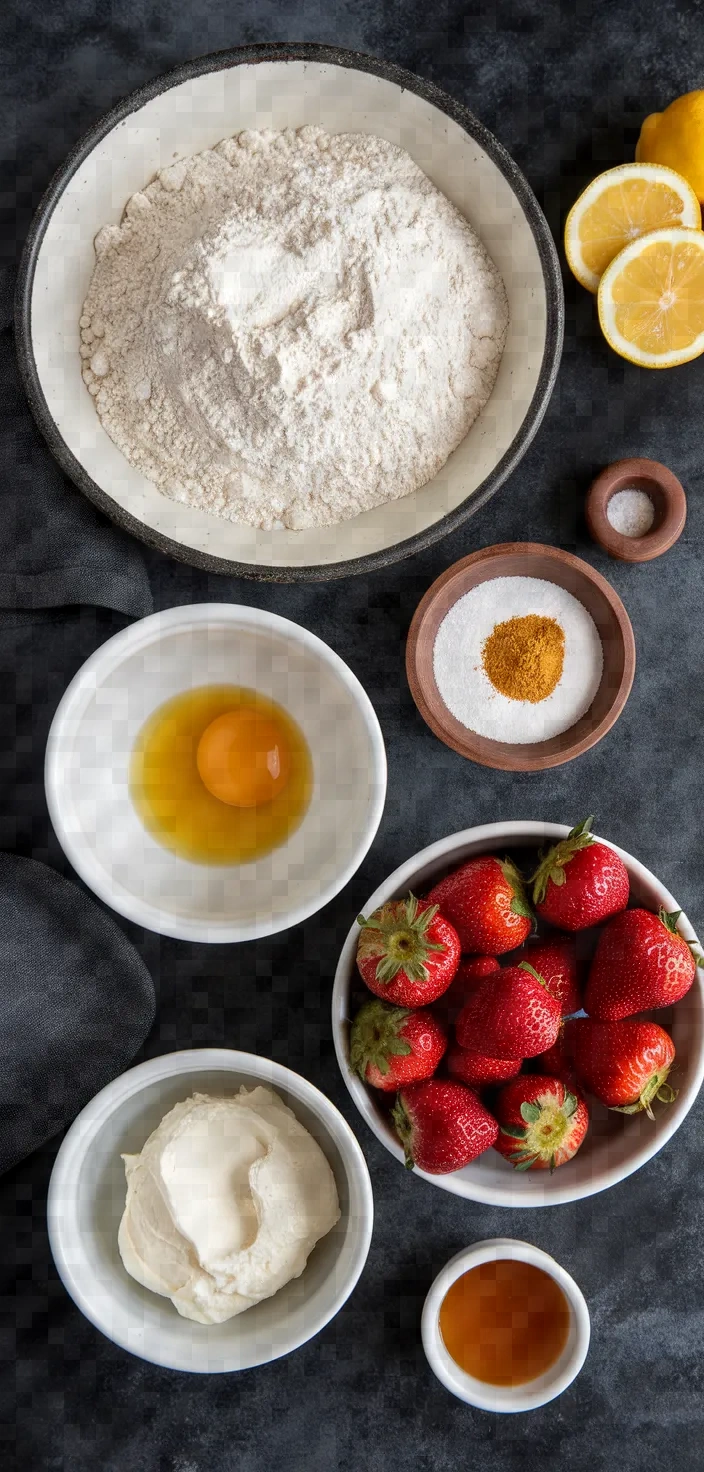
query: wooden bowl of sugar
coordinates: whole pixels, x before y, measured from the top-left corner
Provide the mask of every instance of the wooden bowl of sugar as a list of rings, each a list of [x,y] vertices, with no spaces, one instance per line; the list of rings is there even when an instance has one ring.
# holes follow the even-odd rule
[[[590,535],[614,558],[631,563],[650,561],[668,551],[680,536],[685,524],[687,511],[685,494],[681,483],[671,471],[659,462],[643,457],[621,459],[607,466],[591,484],[585,502],[585,515]]]
[[[406,669],[412,696],[425,722],[444,743],[476,764],[509,771],[538,771],[569,762],[594,746],[613,726],[628,699],[635,672],[635,641],[627,611],[610,584],[584,561],[561,549],[534,543],[508,543],[485,548],[453,564],[433,583],[416,609],[406,644]],[[562,659],[551,687],[544,685],[561,633]],[[503,659],[488,664],[493,680],[487,674],[487,651],[499,646]]]

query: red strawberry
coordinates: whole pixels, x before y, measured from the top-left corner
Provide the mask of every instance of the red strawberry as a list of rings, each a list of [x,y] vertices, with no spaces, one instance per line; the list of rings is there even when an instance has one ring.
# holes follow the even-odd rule
[[[602,932],[590,971],[583,1004],[590,1016],[599,1021],[615,1021],[652,1008],[669,1006],[680,1000],[691,987],[700,960],[677,930],[678,910],[669,914],[662,908],[657,914],[635,907],[615,917]]]
[[[407,1168],[415,1166],[428,1173],[435,1174],[448,1173],[461,1169],[495,1142],[498,1131],[496,1121],[473,1092],[459,1083],[433,1079],[401,1089],[393,1113],[394,1123],[405,1152]]]
[[[543,855],[534,874],[533,900],[539,915],[560,929],[575,932],[589,927],[624,909],[629,899],[629,877],[623,862],[611,848],[592,837],[590,829],[593,818],[589,817],[572,829],[568,837],[559,842]]]
[[[365,1003],[355,1017],[350,1030],[350,1062],[353,1069],[371,1086],[386,1091],[394,1091],[403,1084],[416,1082],[429,1077],[434,1073],[447,1047],[447,1035],[440,1024],[429,1011],[392,1007],[377,999]]]
[[[407,900],[389,901],[367,920],[361,915],[357,921],[362,928],[358,943],[357,962],[360,973],[368,988],[375,994],[396,1005],[414,1007],[430,1003],[447,990],[456,972],[460,956],[460,943],[455,929],[438,911],[438,906],[409,896]]]
[[[572,1054],[571,1030],[574,1024],[571,1022],[566,1025],[562,1023],[555,1043],[535,1060],[537,1071],[542,1074],[553,1076],[570,1085],[575,1082],[575,1070]]]
[[[521,958],[527,961],[543,979],[549,991],[560,1004],[563,1016],[567,1016],[579,1010],[582,1004],[577,971],[576,943],[568,936],[552,936],[531,941],[522,951]]]
[[[482,856],[469,861],[438,883],[430,892],[429,899],[440,906],[442,912],[455,927],[459,935],[463,952],[496,955],[512,950],[523,943],[532,930],[533,916],[526,898],[522,879],[515,865],[508,858],[502,861],[492,856]]]
[[[657,1097],[662,1103],[670,1103],[676,1095],[666,1081],[675,1056],[675,1048],[671,1038],[658,1024],[648,1021],[633,1021],[599,1022],[586,1018],[575,1020],[572,1033],[575,1065],[579,1079],[589,1091],[610,1108],[629,1114],[645,1110],[653,1119],[652,1102]]]
[[[577,1094],[568,1089],[560,1079],[543,1075],[523,1075],[510,1082],[500,1091],[495,1106],[500,1128],[495,1147],[517,1170],[542,1169],[553,1170],[572,1158],[583,1142],[589,1124],[589,1112],[585,1101]]]
[[[552,1046],[558,1034],[561,1018],[561,1006],[548,990],[543,980],[528,963],[523,962],[518,965],[503,969],[497,977],[489,976],[480,986],[461,1013],[456,1024],[457,1043],[461,1046],[499,1058],[533,1057]]]
[[[487,1056],[456,1046],[447,1053],[446,1062],[448,1071],[452,1077],[472,1088],[480,1088],[504,1082],[516,1076],[521,1071],[522,1059],[500,1059]]]
[[[468,959],[461,960],[456,974],[448,990],[444,994],[436,1010],[441,1017],[448,1023],[454,1020],[478,986],[486,977],[499,972],[500,966],[495,958],[487,956],[478,956]]]

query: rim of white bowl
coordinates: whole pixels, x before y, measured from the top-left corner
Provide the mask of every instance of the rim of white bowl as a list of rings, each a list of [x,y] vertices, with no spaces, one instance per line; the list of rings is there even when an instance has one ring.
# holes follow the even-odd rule
[[[597,1183],[570,1183],[570,1174],[551,1177],[549,1193],[521,1197],[515,1173],[506,1174],[506,1188],[467,1181],[460,1172],[436,1176],[414,1167],[414,1174],[442,1189],[479,1203],[515,1209],[548,1207],[569,1203],[595,1195],[627,1178],[656,1155],[672,1137],[692,1107],[704,1080],[704,1046],[696,1064],[681,1086],[675,1100],[659,1120],[659,1133],[635,1147],[628,1161],[601,1170]],[[368,915],[387,900],[409,888],[418,870],[470,843],[486,842],[486,852],[526,837],[538,843],[568,836],[569,825],[546,822],[513,820],[481,825],[455,833],[426,847],[401,864],[376,890],[360,911]],[[345,939],[337,966],[332,997],[333,1038],[338,1065],[351,1097],[374,1135],[400,1163],[405,1164],[402,1146],[379,1116],[367,1087],[350,1068],[346,1043],[348,1000],[354,973],[358,928],[356,920]],[[676,900],[654,874],[630,854],[597,833],[593,836],[619,854],[632,876],[656,888],[667,910],[680,910]],[[679,911],[678,930],[686,940],[701,944],[684,911]],[[704,976],[698,968],[692,990],[696,987],[704,1011]]]
[[[61,847],[78,875],[95,894],[113,910],[150,931],[173,938],[204,943],[238,943],[277,934],[305,921],[329,903],[355,874],[371,846],[379,826],[385,804],[387,781],[386,751],[378,718],[364,687],[341,657],[325,641],[292,620],[246,604],[205,603],[181,606],[151,614],[110,638],[87,658],[65,691],[51,723],[45,755],[45,789],[50,818]],[[334,879],[311,901],[292,909],[285,918],[239,925],[228,921],[205,921],[176,916],[135,896],[116,893],[105,871],[92,863],[90,853],[66,830],[62,772],[66,751],[71,749],[66,736],[72,722],[80,721],[99,681],[118,668],[125,657],[158,642],[165,634],[177,629],[208,623],[269,628],[313,652],[333,672],[349,692],[361,714],[369,737],[373,771],[372,794],[363,834],[351,859]]]
[[[320,1089],[286,1066],[254,1054],[222,1048],[188,1049],[158,1056],[128,1070],[96,1094],[74,1120],[59,1148],[50,1178],[47,1202],[48,1237],[54,1262],[65,1289],[84,1316],[112,1342],[141,1359],[169,1368],[194,1373],[237,1373],[237,1368],[201,1369],[138,1352],[127,1338],[111,1331],[85,1291],[82,1275],[70,1262],[80,1233],[75,1215],[77,1185],[81,1168],[100,1129],[122,1103],[149,1085],[182,1074],[221,1071],[242,1074],[296,1096],[315,1111],[339,1151],[348,1179],[360,1193],[362,1210],[356,1215],[357,1235],[346,1280],[335,1293],[330,1307],[306,1334],[292,1337],[291,1343],[260,1363],[268,1363],[294,1351],[319,1333],[335,1317],[354,1290],[368,1258],[374,1222],[374,1200],[368,1166],[356,1136],[338,1108]]]
[[[494,1238],[483,1240],[457,1253],[445,1266],[434,1280],[425,1299],[421,1322],[421,1334],[424,1352],[435,1375],[448,1390],[460,1399],[482,1410],[501,1413],[514,1413],[534,1410],[561,1395],[581,1371],[589,1349],[591,1328],[589,1310],[582,1291],[568,1272],[548,1253],[521,1239]],[[558,1283],[566,1298],[571,1312],[571,1348],[566,1347],[555,1363],[542,1375],[522,1385],[503,1387],[483,1382],[468,1374],[452,1359],[444,1345],[439,1325],[439,1313],[444,1298],[452,1284],[467,1271],[484,1263],[502,1259],[524,1261],[543,1270]]]

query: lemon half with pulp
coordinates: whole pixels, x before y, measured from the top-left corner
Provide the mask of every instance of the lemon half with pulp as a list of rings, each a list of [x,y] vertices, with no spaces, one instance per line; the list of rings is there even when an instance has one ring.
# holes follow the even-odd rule
[[[571,209],[565,225],[565,247],[568,263],[577,280],[590,291],[596,292],[603,272],[618,253],[632,241],[657,229],[678,226],[698,229],[701,225],[701,213],[698,199],[690,184],[672,169],[658,164],[637,163],[623,165],[606,171],[593,180]]]
[[[656,230],[625,247],[606,269],[601,279],[598,294],[598,309],[601,328],[611,347],[623,357],[638,365],[650,368],[664,368],[687,362],[704,352],[704,231],[674,227]]]

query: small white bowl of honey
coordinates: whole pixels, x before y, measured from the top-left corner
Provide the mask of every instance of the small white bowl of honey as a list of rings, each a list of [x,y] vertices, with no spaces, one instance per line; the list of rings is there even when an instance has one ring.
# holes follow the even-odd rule
[[[590,1317],[583,1294],[571,1276],[548,1254],[526,1242],[505,1237],[481,1241],[452,1258],[434,1281],[425,1300],[421,1328],[424,1351],[434,1374],[449,1391],[470,1405],[491,1412],[523,1412],[533,1410],[556,1398],[572,1383],[584,1364],[590,1340]]]
[[[167,936],[201,942],[237,942],[283,931],[321,909],[352,877],[372,843],[382,815],[386,788],[386,755],[377,716],[361,684],[336,653],[315,635],[288,620],[255,608],[228,604],[205,604],[171,609],[144,619],[107,641],[82,667],[60,701],[48,738],[45,772],[48,809],[60,843],[77,873],[104,902],[133,922]]]

